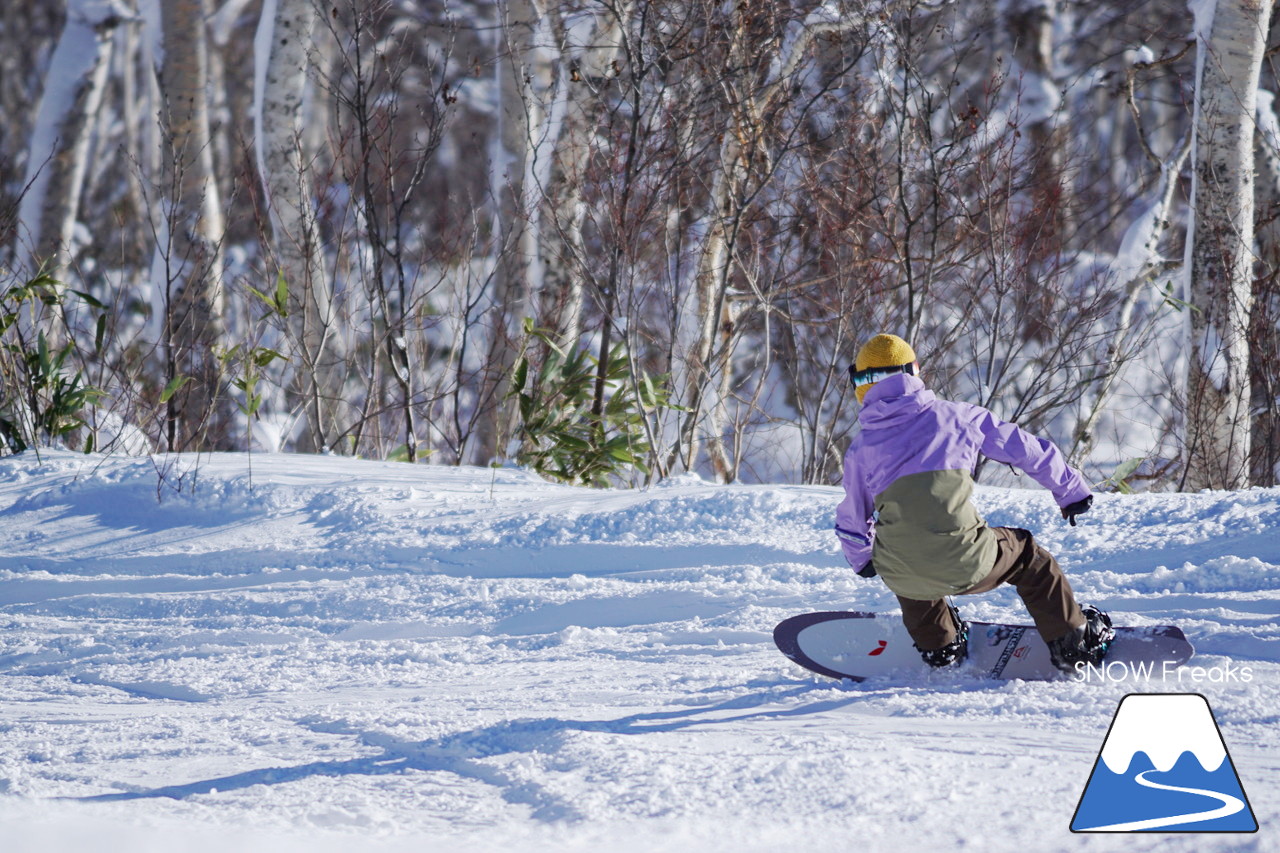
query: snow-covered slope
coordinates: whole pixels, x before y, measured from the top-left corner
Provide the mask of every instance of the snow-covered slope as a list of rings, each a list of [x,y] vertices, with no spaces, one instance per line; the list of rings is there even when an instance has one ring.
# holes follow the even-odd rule
[[[1280,491],[1099,497],[1094,511],[1068,528],[1043,490],[980,489],[976,498],[990,523],[1029,527],[1060,558],[1080,595],[1126,624],[1178,623],[1199,650],[1180,680],[1142,684],[990,682],[968,673],[849,685],[812,676],[786,661],[771,645],[770,628],[783,617],[813,609],[893,610],[893,596],[845,568],[830,530],[838,490],[812,487],[715,486],[684,478],[647,491],[594,491],[549,484],[523,471],[461,469],[299,456],[107,458],[56,453],[0,460],[0,834],[3,850],[162,850],[761,850],[1223,850],[1280,848]],[[1203,693],[1209,699],[1262,830],[1255,836],[1071,836],[1067,827],[1121,696],[1132,690]],[[968,618],[1026,621],[1012,589],[960,602]]]

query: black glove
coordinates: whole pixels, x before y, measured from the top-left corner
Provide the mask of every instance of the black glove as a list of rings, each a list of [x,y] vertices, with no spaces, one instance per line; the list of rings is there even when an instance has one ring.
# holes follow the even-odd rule
[[[1063,518],[1068,521],[1071,526],[1076,526],[1076,517],[1090,510],[1093,500],[1092,494],[1084,498],[1060,509]]]
[[[869,579],[876,577],[877,573],[873,563],[869,561],[864,567],[855,573],[862,578]]]

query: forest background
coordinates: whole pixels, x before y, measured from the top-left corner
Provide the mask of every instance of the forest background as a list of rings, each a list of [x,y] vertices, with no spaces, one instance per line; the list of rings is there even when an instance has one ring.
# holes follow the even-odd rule
[[[1119,0],[1112,2],[861,0],[430,2],[423,0],[73,0],[5,6],[0,27],[0,444],[6,454],[59,444],[103,454],[294,450],[477,466],[513,462],[566,482],[641,484],[689,470],[720,481],[835,483],[858,409],[844,371],[863,340],[885,330],[913,341],[930,387],[1055,439],[1094,481],[1122,489],[1274,486],[1280,473],[1280,133],[1270,0]],[[986,482],[1009,474],[987,465]]]

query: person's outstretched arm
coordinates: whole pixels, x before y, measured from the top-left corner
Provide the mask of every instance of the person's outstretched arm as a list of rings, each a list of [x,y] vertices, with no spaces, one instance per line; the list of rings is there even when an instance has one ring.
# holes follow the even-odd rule
[[[1009,464],[1023,471],[1052,493],[1058,506],[1064,508],[1085,502],[1092,495],[1089,487],[1080,472],[1068,464],[1064,454],[1051,442],[1037,437],[1011,423],[1003,421],[987,410],[975,406],[979,413],[977,425],[983,436],[981,452],[994,461]],[[1087,506],[1075,513],[1085,511]]]

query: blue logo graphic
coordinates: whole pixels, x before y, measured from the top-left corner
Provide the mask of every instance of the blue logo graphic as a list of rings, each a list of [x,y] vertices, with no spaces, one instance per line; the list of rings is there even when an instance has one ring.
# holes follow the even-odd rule
[[[1122,698],[1070,826],[1073,832],[1256,832],[1258,826],[1207,700],[1199,694],[1131,694]]]

